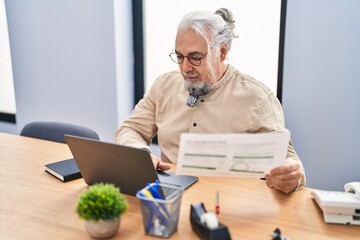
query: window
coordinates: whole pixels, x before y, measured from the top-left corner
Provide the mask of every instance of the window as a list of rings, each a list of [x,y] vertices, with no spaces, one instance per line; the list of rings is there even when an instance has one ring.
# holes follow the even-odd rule
[[[13,80],[12,66],[11,61],[11,56],[9,40],[7,20],[4,0],[0,0],[0,62],[0,121],[11,122],[16,123],[15,115],[16,111],[15,96]]]
[[[147,91],[156,77],[165,72],[179,67],[171,61],[168,56],[174,46],[177,25],[185,13],[198,9],[214,11],[221,7],[226,7],[233,12],[236,26],[235,30],[239,37],[233,40],[232,48],[228,55],[229,62],[241,71],[263,82],[281,99],[282,77],[284,39],[286,0],[274,0],[270,1],[266,0],[211,0],[184,0],[180,1],[158,0],[133,0],[133,8],[135,67],[134,71],[135,77],[135,104],[141,99],[145,91]]]

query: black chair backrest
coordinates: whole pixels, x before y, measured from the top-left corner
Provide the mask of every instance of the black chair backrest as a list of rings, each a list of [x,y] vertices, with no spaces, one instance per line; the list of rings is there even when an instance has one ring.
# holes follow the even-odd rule
[[[98,134],[93,130],[89,128],[72,124],[59,122],[30,122],[24,126],[20,134],[21,136],[25,136],[52,141],[63,143],[66,143],[64,136],[66,134],[72,135],[99,140]]]

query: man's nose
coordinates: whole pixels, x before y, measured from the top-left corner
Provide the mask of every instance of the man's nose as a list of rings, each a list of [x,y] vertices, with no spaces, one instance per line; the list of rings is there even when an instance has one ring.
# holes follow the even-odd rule
[[[193,70],[193,65],[192,65],[187,57],[185,57],[183,63],[181,65],[183,73],[184,72],[188,72],[192,70]]]

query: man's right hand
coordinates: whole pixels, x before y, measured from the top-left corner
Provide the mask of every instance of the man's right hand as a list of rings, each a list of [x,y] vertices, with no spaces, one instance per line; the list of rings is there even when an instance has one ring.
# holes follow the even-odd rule
[[[169,163],[162,162],[160,158],[157,156],[151,153],[150,153],[153,163],[155,169],[159,169],[165,171],[165,170],[169,170],[170,169],[172,165]]]

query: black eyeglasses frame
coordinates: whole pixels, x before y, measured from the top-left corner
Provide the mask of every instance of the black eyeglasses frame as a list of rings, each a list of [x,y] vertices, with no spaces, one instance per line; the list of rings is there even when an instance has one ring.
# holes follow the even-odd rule
[[[205,58],[210,50],[213,48],[211,47],[208,51],[204,53],[200,52],[195,52],[188,54],[190,55],[184,56],[180,54],[175,52],[171,52],[169,55],[170,59],[174,62],[178,64],[183,64],[185,58],[187,58],[190,63],[194,66],[200,66],[201,64],[201,60]],[[202,54],[202,56],[200,57],[192,58],[193,55],[197,55],[198,54]],[[177,60],[180,56],[182,60],[181,61],[177,61]],[[192,62],[195,61],[194,59],[199,62],[194,62],[196,63]],[[173,56],[175,57],[172,57]]]

